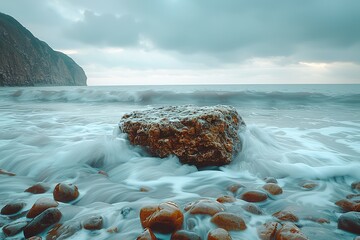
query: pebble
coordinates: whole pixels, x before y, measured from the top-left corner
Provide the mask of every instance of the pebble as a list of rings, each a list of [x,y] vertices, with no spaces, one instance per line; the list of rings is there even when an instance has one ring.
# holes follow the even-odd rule
[[[70,184],[62,183],[58,183],[60,184],[57,184],[53,192],[53,196],[56,201],[58,201],[66,203],[74,200],[79,196],[79,192],[77,186]]]
[[[143,232],[135,239],[138,240],[157,240],[156,236],[154,234],[150,228],[145,228]]]
[[[283,210],[285,211],[280,211],[273,214],[273,216],[279,219],[279,220],[293,222],[298,222],[299,220],[299,218],[291,212],[289,211],[287,211]]]
[[[91,230],[98,230],[102,229],[103,225],[103,217],[101,216],[93,216],[83,221],[82,226],[83,224],[84,229]]]
[[[338,220],[338,228],[355,234],[360,234],[360,213],[358,212],[348,212],[341,215]]]
[[[192,214],[206,214],[212,216],[217,213],[225,210],[225,206],[222,204],[216,201],[208,199],[203,199],[187,204],[184,209],[185,211],[189,211]]]
[[[25,238],[28,238],[37,235],[41,233],[47,228],[56,223],[59,222],[62,216],[61,212],[56,208],[49,208],[36,217],[26,226],[24,230],[24,234]]]
[[[208,240],[232,240],[231,236],[230,235],[226,230],[221,228],[216,228],[218,229],[211,230],[208,234]]]
[[[222,228],[228,231],[235,231],[244,230],[247,228],[245,222],[242,217],[238,215],[233,213],[224,212],[220,212],[216,214],[211,218],[211,222],[212,222],[220,228]]]
[[[23,221],[19,222],[17,222],[11,223],[7,225],[5,225],[2,229],[5,235],[11,237],[9,236],[13,236],[21,232],[25,227],[28,223],[29,222]]]
[[[263,188],[265,190],[269,193],[273,195],[278,195],[283,193],[283,191],[281,187],[274,183],[268,183],[264,185]]]
[[[54,201],[53,199],[47,198],[39,198],[34,204],[29,211],[26,216],[28,218],[33,218],[37,216],[43,212],[47,209],[51,208],[56,207],[59,205],[58,202]]]
[[[180,230],[172,234],[172,235],[170,240],[201,240],[201,237],[199,235],[194,232],[192,232],[184,230]]]
[[[50,188],[47,184],[43,183],[38,183],[26,189],[24,192],[29,192],[35,194],[41,194],[47,192]]]
[[[268,197],[267,194],[261,191],[255,190],[251,190],[253,191],[248,191],[244,193],[241,195],[241,199],[248,202],[261,202],[267,200]]]
[[[171,202],[165,202],[158,205],[154,205],[143,207],[140,211],[140,218],[143,228],[149,228],[154,231],[166,234],[167,233],[171,233],[177,230],[181,229],[184,218],[183,214],[175,203]]]
[[[26,204],[23,202],[16,202],[12,203],[9,203],[4,206],[1,210],[1,214],[6,215],[10,215],[15,214],[19,212],[23,209]]]

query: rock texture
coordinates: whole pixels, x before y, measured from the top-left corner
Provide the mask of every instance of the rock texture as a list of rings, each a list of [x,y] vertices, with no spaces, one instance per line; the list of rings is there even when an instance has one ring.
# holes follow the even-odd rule
[[[120,121],[119,125],[121,130],[128,134],[131,144],[143,146],[147,148],[154,156],[165,157],[171,154],[177,155],[182,163],[195,165],[199,167],[212,166],[219,166],[230,163],[232,159],[241,149],[241,142],[238,135],[239,128],[245,126],[244,122],[233,107],[220,105],[209,107],[199,107],[186,105],[184,106],[172,106],[156,108],[142,111],[135,111],[129,114],[125,114]]]
[[[82,68],[75,63],[70,57],[60,52],[55,51],[44,42],[38,39],[29,31],[13,18],[0,12],[0,86],[47,86],[54,85],[58,86],[71,85],[86,85],[86,76]]]

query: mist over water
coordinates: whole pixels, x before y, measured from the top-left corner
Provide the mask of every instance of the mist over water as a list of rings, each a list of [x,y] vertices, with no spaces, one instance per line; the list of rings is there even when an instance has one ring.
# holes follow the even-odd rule
[[[142,230],[139,218],[140,208],[147,204],[174,200],[182,209],[186,203],[203,198],[215,199],[222,195],[229,194],[226,187],[239,182],[248,189],[260,189],[264,183],[263,178],[269,176],[277,178],[280,186],[284,189],[284,194],[260,204],[267,214],[262,216],[256,216],[241,210],[245,202],[239,199],[234,203],[226,204],[227,209],[243,216],[248,226],[247,231],[231,232],[233,239],[257,239],[256,226],[271,218],[272,213],[290,207],[303,219],[309,216],[329,218],[331,222],[325,226],[306,220],[300,220],[303,230],[310,239],[323,239],[315,235],[320,228],[325,239],[352,239],[353,235],[336,229],[336,220],[339,214],[334,202],[351,193],[350,184],[360,178],[360,85],[241,85],[237,86],[163,86],[96,87],[0,88],[0,168],[15,173],[14,177],[0,175],[0,207],[17,199],[23,199],[27,203],[25,211],[40,197],[23,191],[37,182],[47,182],[53,189],[58,182],[72,183],[78,186],[81,195],[72,205],[60,203],[60,209],[64,215],[61,221],[79,220],[91,215],[101,215],[104,219],[104,229],[94,232],[80,231],[69,239],[135,239]],[[163,159],[152,157],[140,147],[130,145],[125,135],[119,132],[118,123],[122,115],[131,111],[163,105],[179,105],[183,104],[206,105],[226,104],[234,106],[247,124],[247,128],[239,133],[243,143],[243,150],[230,165],[216,169],[198,170],[195,166],[181,165],[175,155]],[[215,226],[203,217],[185,215],[185,229],[190,227],[205,239],[208,231]],[[311,181],[319,184],[313,191],[306,191],[298,185],[305,181]],[[116,226],[120,232],[113,234],[105,230]],[[52,197],[52,190],[41,195],[41,197]],[[169,239],[168,235],[158,235],[159,239]],[[105,171],[109,176],[98,174],[100,170]]]

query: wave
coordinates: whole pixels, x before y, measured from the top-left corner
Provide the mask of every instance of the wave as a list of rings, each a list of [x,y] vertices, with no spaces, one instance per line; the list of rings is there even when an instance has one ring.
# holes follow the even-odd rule
[[[153,90],[134,90],[128,91],[117,89],[112,90],[97,88],[92,88],[58,89],[42,89],[31,88],[27,89],[9,89],[1,92],[0,98],[8,100],[23,102],[62,102],[85,103],[129,103],[146,105],[151,104],[231,104],[235,105],[252,104],[266,104],[266,106],[273,106],[285,104],[297,105],[320,104],[348,104],[355,105],[360,104],[360,94],[356,93],[346,94],[329,94],[314,92],[308,92],[252,91],[248,90],[242,91],[203,91],[199,90],[188,92]]]

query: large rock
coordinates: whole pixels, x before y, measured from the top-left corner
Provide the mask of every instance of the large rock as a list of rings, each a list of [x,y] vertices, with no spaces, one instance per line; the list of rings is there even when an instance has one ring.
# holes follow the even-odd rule
[[[219,166],[230,163],[235,155],[241,150],[241,142],[238,135],[238,131],[240,127],[245,126],[244,122],[233,107],[220,105],[216,106],[199,107],[186,105],[187,106],[172,106],[156,108],[142,111],[135,111],[129,114],[125,114],[120,121],[119,125],[121,130],[127,134],[131,144],[143,146],[147,148],[154,156],[165,157],[171,154],[177,155],[182,163],[195,165],[199,167],[210,166]]]
[[[19,86],[70,85],[86,85],[86,76],[82,68],[75,63],[70,57],[60,52],[55,51],[44,42],[38,39],[29,31],[13,18],[0,12],[0,86]]]

